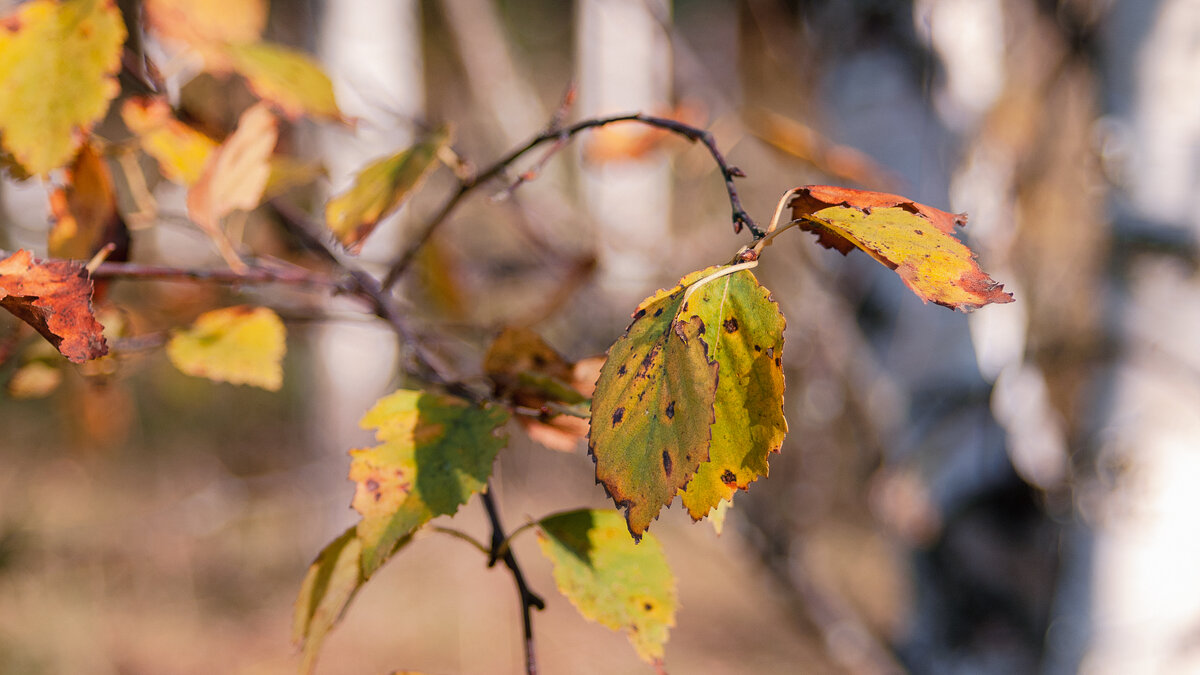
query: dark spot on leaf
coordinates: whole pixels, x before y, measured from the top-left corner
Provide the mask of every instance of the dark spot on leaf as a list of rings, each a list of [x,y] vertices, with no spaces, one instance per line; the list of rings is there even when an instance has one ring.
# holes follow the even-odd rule
[[[646,313],[644,309],[639,309],[633,316],[634,320],[639,319],[643,317]]]
[[[756,352],[761,352],[762,350],[761,346],[757,345],[753,345],[755,346],[753,347]]]
[[[625,375],[627,371],[626,367],[623,363],[619,368],[618,371],[618,375],[621,376]]]
[[[666,415],[668,419],[673,419],[674,415],[675,401],[671,401],[668,405],[665,411]]]
[[[657,317],[661,315],[663,311],[663,307],[659,307],[655,312],[653,316]]]
[[[732,471],[727,469],[724,472],[721,477],[722,481],[727,484],[731,484],[736,483],[736,475]]]
[[[368,491],[377,493],[381,485],[376,480],[372,479],[368,479],[365,484]],[[377,499],[379,494],[376,494]]]
[[[774,348],[772,347],[768,347],[766,351],[766,355],[771,359],[774,355]]]
[[[700,335],[704,334],[706,331],[706,326],[702,323],[701,322],[697,331],[697,334]]]
[[[612,416],[612,423],[613,427],[620,423],[623,418],[625,410],[624,407],[618,407],[614,412]]]
[[[647,612],[649,612],[653,610],[653,605],[649,602],[645,602],[643,606],[643,609]]]
[[[663,465],[665,472],[668,477],[672,474],[672,461],[670,456],[667,450],[663,450],[662,455],[662,459]]]
[[[777,367],[781,367],[781,358],[776,356],[775,360],[775,364]]]
[[[915,228],[914,232],[916,235],[921,236],[924,234],[922,230],[916,229]]]
[[[723,325],[725,330],[729,333],[735,333],[738,329],[738,322],[735,318],[731,317],[725,321]]]

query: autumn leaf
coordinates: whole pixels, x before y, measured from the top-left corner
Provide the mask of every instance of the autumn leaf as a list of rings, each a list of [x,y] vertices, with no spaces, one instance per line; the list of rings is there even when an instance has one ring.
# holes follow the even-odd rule
[[[253,91],[261,98],[274,104],[291,120],[303,115],[330,120],[342,120],[330,79],[315,61],[304,53],[271,43],[254,42],[226,45],[225,51],[232,68],[244,77]]]
[[[292,639],[302,647],[301,673],[308,675],[314,672],[319,651],[327,634],[341,618],[354,596],[365,581],[361,569],[362,542],[356,537],[356,528],[352,526],[323,549],[309,568],[301,587],[294,609]]]
[[[190,328],[174,334],[167,344],[167,355],[174,366],[185,374],[233,384],[245,384],[273,391],[280,390],[283,375],[281,362],[286,350],[286,330],[280,318],[270,308],[237,306],[209,311],[197,318]]]
[[[955,227],[965,225],[966,214],[952,214],[891,194],[815,185],[797,188],[789,203],[793,211],[793,219],[803,219],[802,228],[816,233],[821,244],[845,254],[857,246],[898,274],[907,286],[923,300],[966,312],[976,309],[986,304],[1013,302],[1013,297],[978,267],[974,253],[955,237]]]
[[[269,160],[277,139],[277,121],[266,105],[260,103],[244,111],[235,130],[208,159],[201,177],[188,192],[187,203],[189,218],[212,238],[229,264],[236,269],[243,267],[221,226],[221,219],[236,210],[251,210],[259,205],[270,174]]]
[[[677,603],[675,581],[660,544],[652,535],[647,535],[637,545],[628,538],[624,519],[615,511],[580,510],[549,516],[539,522],[539,541],[542,552],[551,561],[556,585],[584,617],[610,628],[624,632],[641,658],[661,668],[669,630],[674,624]]]
[[[685,288],[716,268],[688,274],[675,288],[661,291],[641,302],[626,333],[612,345],[596,386],[592,407],[589,450],[596,464],[596,477],[620,509],[625,508],[629,532],[639,539],[659,512],[686,485],[702,462],[709,460],[710,428],[714,420],[714,405],[717,393],[718,365],[708,354],[709,348],[700,335],[720,327],[707,325],[695,314],[677,317],[684,305]]]
[[[52,191],[50,195],[50,208],[54,221],[49,234],[49,251],[52,257],[88,260],[108,243],[115,244],[115,250],[107,256],[109,260],[125,260],[129,243],[129,233],[117,209],[116,195],[108,166],[91,144],[85,144],[77,155],[68,175],[69,183]]]
[[[113,0],[34,0],[19,6],[14,13],[0,20],[0,127],[4,145],[30,174],[43,175],[71,160],[89,130],[105,113],[119,89],[115,76],[120,67],[120,56],[126,30]]]
[[[382,218],[399,208],[436,164],[438,152],[449,142],[449,132],[442,128],[404,151],[371,163],[358,173],[351,188],[330,200],[326,205],[325,218],[327,226],[352,253],[360,250],[363,242]]]
[[[94,317],[91,304],[93,285],[82,263],[71,261],[37,261],[28,251],[19,250],[0,262],[0,305],[35,329],[71,361],[79,363],[105,355],[108,351],[102,327]]]
[[[585,368],[579,370],[531,329],[510,327],[501,332],[490,346],[484,358],[483,371],[492,383],[496,398],[516,406],[544,411],[540,418],[522,415],[515,418],[531,439],[553,450],[572,452],[586,435],[589,427],[585,419],[567,414],[554,414],[547,406],[552,403],[567,406],[585,404],[582,408],[586,413],[586,401],[594,383],[594,374]]]
[[[35,399],[47,397],[56,390],[61,383],[63,378],[62,369],[51,363],[41,360],[32,360],[18,367],[12,374],[7,383],[6,388],[9,396],[15,399]]]
[[[127,128],[137,137],[142,150],[156,160],[163,174],[167,179],[191,187],[201,178],[209,158],[218,145],[213,139],[175,118],[168,103],[164,99],[145,97],[136,97],[125,100],[121,108],[121,116]]]
[[[711,358],[717,362],[719,376],[708,461],[701,465],[682,493],[682,500],[693,519],[698,520],[732,498],[737,489],[746,489],[751,482],[768,473],[768,455],[779,451],[788,428],[783,413],[784,379],[782,365],[784,319],[768,290],[760,285],[751,271],[743,270],[716,278],[695,288],[680,315],[680,320],[699,320],[710,329],[701,334]]]
[[[267,0],[145,0],[143,7],[148,25],[160,37],[202,49],[214,43],[232,42],[243,43],[258,41],[266,24],[267,16]]]
[[[350,479],[357,484],[352,506],[363,516],[356,531],[363,543],[362,566],[364,577],[370,577],[386,560],[396,545],[433,517],[452,514],[474,494],[485,488],[497,452],[508,440],[500,431],[509,416],[503,409],[491,406],[479,407],[457,397],[402,389],[379,400],[359,423],[365,429],[375,429],[380,445],[370,448],[351,450]]]

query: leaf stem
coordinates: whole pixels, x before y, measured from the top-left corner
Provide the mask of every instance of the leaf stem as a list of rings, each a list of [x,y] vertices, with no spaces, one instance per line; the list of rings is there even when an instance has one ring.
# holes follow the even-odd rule
[[[487,556],[492,555],[489,547],[465,532],[453,528],[438,526],[430,526],[431,531],[448,535],[466,542],[470,544]]]
[[[710,132],[678,121],[636,113],[586,119],[564,128],[552,126],[488,167],[471,176],[459,179],[458,189],[446,200],[442,207],[417,233],[408,247],[390,267],[382,283],[383,290],[390,289],[410,267],[419,251],[465,197],[482,184],[500,175],[513,163],[527,153],[547,142],[555,142],[557,151],[568,139],[583,131],[622,122],[634,122],[666,130],[704,145],[720,169],[725,183],[731,207],[734,232],[739,233],[744,225],[758,241],[765,235],[742,206],[733,179],[745,176],[736,166],[730,166],[718,148]]]

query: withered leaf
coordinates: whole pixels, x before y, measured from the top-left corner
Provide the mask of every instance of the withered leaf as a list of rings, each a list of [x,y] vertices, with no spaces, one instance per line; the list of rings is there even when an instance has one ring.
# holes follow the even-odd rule
[[[105,355],[108,351],[102,327],[95,319],[91,304],[93,285],[81,262],[55,260],[43,261],[35,260],[28,251],[19,250],[0,262],[0,305],[34,328],[71,361],[79,363]]]

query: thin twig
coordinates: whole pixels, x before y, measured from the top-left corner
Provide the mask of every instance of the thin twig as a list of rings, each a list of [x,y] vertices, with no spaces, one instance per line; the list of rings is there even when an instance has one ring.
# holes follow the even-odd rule
[[[166,266],[116,262],[101,262],[90,275],[97,278],[151,279],[173,281],[190,281],[233,284],[261,284],[274,283],[335,288],[339,287],[339,282],[331,277],[298,267],[290,268],[250,267],[242,272],[227,269],[181,268]]]
[[[418,252],[466,196],[480,185],[502,174],[511,164],[538,146],[551,141],[560,142],[586,130],[621,122],[635,122],[667,130],[695,142],[701,142],[708,150],[720,169],[725,182],[732,210],[732,220],[735,233],[740,232],[743,226],[747,227],[757,240],[765,234],[742,207],[733,179],[745,176],[741,170],[728,164],[716,145],[710,132],[678,121],[636,113],[583,120],[563,129],[549,129],[530,139],[525,145],[511,152],[490,166],[471,177],[459,181],[458,189],[447,200],[442,207],[416,234],[409,245],[391,266],[382,283],[383,290],[390,289],[403,275],[414,261]]]
[[[491,547],[489,566],[501,559],[512,574],[518,593],[521,606],[527,675],[536,675],[537,670],[532,628],[532,609],[542,610],[546,607],[544,601],[528,587],[520,567],[511,549],[507,544],[508,540],[500,520],[497,508],[492,496],[490,481],[487,490],[480,495],[492,526]]]

